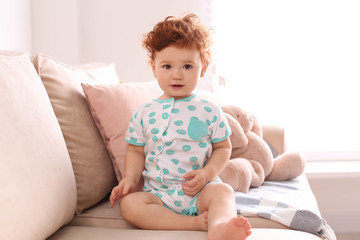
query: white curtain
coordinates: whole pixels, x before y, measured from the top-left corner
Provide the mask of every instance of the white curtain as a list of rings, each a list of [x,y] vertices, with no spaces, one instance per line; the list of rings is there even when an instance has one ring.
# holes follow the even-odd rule
[[[311,151],[360,151],[360,1],[352,0],[306,0],[296,1],[290,0],[223,1],[212,1],[213,24],[215,39],[215,62],[218,75],[225,78],[226,86],[221,91],[236,96],[238,105],[259,117],[262,122],[278,124],[285,127],[290,150]]]

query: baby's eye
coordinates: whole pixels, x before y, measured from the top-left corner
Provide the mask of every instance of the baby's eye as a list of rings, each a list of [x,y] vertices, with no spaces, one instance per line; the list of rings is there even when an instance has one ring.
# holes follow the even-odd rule
[[[167,64],[162,67],[165,69],[170,69],[172,67],[168,64]]]
[[[185,64],[187,65],[184,65],[184,69],[187,69],[188,70],[192,68],[193,67],[189,64]]]

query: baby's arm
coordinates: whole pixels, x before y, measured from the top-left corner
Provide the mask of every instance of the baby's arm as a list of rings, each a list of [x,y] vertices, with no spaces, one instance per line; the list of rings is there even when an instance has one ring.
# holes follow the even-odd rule
[[[144,146],[137,146],[129,144],[127,152],[125,158],[125,170],[123,178],[116,187],[113,188],[110,198],[111,207],[114,207],[116,200],[120,200],[128,194],[134,191],[141,178],[142,172],[144,168],[145,161]]]
[[[230,157],[231,153],[231,143],[229,138],[228,138],[220,142],[212,144],[213,150],[211,157],[209,158],[208,162],[204,168],[190,172],[184,175],[184,178],[188,180],[183,184],[183,190],[186,195],[193,196],[197,194],[206,184],[216,178],[221,172],[224,168]]]

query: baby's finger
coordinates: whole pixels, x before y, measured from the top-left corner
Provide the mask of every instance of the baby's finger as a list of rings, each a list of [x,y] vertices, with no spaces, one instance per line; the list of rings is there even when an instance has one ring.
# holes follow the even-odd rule
[[[183,177],[186,179],[192,178],[196,175],[195,171],[191,171],[191,172],[186,173]]]
[[[189,196],[193,196],[192,192],[188,189],[184,188],[183,187],[183,191],[185,195]]]
[[[115,204],[116,200],[116,191],[114,188],[110,196],[110,204],[111,208],[113,208]]]
[[[184,191],[185,195],[193,197],[194,196],[197,194],[197,191],[193,190],[187,190],[189,191]]]
[[[195,186],[188,186],[187,184],[183,184],[183,191],[186,195],[191,196],[192,196],[196,195],[198,191],[197,192],[197,187]]]
[[[188,180],[184,183],[186,187],[187,186],[188,188],[192,188],[196,185],[196,181],[193,179],[189,180]]]
[[[122,195],[127,195],[129,191],[130,187],[128,184],[124,184],[122,192]]]

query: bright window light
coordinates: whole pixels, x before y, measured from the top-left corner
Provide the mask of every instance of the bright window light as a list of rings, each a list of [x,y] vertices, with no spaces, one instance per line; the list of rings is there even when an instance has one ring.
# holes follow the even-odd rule
[[[236,97],[238,105],[257,116],[264,123],[273,123],[283,126],[286,130],[288,149],[304,151],[360,151],[360,1],[352,0],[303,0],[299,1],[279,0],[258,0],[256,1],[212,1],[214,37],[214,58],[217,74],[225,79],[226,85],[221,91]]]

